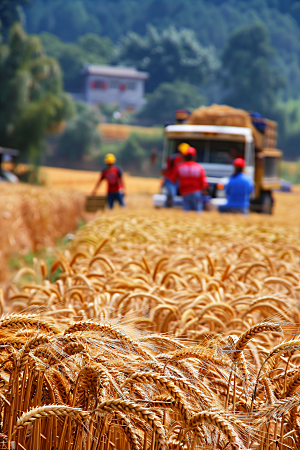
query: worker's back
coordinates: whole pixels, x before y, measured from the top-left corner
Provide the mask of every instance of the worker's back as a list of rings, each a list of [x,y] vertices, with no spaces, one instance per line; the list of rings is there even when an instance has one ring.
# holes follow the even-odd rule
[[[174,180],[179,177],[180,183],[180,192],[182,196],[190,195],[194,192],[199,192],[206,188],[207,186],[206,176],[204,168],[198,163],[194,161],[185,161],[178,165],[175,170],[174,175]]]
[[[250,195],[253,190],[253,181],[247,176],[243,173],[239,173],[230,177],[229,181],[226,187],[227,203],[228,207],[236,208],[240,208],[249,207],[250,201]]]

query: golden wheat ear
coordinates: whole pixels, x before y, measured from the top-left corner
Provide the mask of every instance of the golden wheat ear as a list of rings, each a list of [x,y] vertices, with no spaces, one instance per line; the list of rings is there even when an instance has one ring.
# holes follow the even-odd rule
[[[161,423],[155,415],[148,409],[141,406],[136,403],[129,401],[116,399],[118,400],[111,400],[101,403],[95,411],[95,413],[105,414],[109,413],[113,411],[119,411],[128,414],[136,415],[141,418],[153,429],[153,433],[155,433],[157,442],[157,450],[164,450],[166,445],[165,436],[165,432],[163,427]]]
[[[11,332],[16,331],[22,329],[34,329],[39,330],[42,332],[47,332],[55,334],[60,334],[61,330],[56,326],[52,323],[38,318],[38,316],[31,314],[25,315],[27,314],[12,314],[4,317],[0,319],[0,334],[5,330]]]
[[[231,358],[234,360],[238,358],[240,352],[247,346],[248,342],[252,339],[257,335],[261,333],[272,332],[282,332],[281,326],[277,323],[271,323],[265,322],[267,323],[263,323],[255,325],[254,325],[246,331],[241,335],[236,343],[234,352],[232,353]]]
[[[46,406],[37,407],[23,414],[17,421],[13,431],[13,435],[20,429],[34,422],[34,421],[53,416],[58,417],[68,416],[74,419],[84,418],[88,413],[78,408],[72,408],[68,406],[63,405],[44,405]]]

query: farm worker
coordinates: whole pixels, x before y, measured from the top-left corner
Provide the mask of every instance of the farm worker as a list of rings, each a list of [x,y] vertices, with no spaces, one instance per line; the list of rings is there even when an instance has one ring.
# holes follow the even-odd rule
[[[230,178],[228,183],[225,188],[227,200],[225,205],[219,205],[219,212],[230,212],[247,214],[249,213],[250,197],[254,187],[253,181],[247,176],[243,172],[245,165],[245,160],[241,158],[238,158],[233,161],[234,170],[234,174]]]
[[[124,184],[122,178],[122,170],[115,165],[116,161],[116,157],[112,153],[106,154],[104,161],[106,164],[106,168],[102,172],[92,192],[92,195],[95,195],[97,190],[104,179],[107,180],[107,188],[108,186],[107,194],[107,198],[110,210],[111,208],[112,210],[115,200],[118,201],[121,206],[124,207]]]
[[[200,164],[194,161],[197,153],[194,147],[189,147],[182,163],[176,166],[172,180],[174,183],[178,178],[179,182],[180,193],[183,199],[183,210],[188,211],[193,211],[202,212],[203,206],[202,191],[208,187],[205,170]]]
[[[176,166],[183,161],[182,157],[187,151],[190,146],[186,143],[181,143],[178,147],[178,151],[170,157],[168,157],[166,163],[165,167],[162,172],[164,178],[162,186],[167,190],[167,198],[166,207],[172,207],[174,201],[174,197],[176,196],[178,188],[178,184],[173,182],[172,183],[172,179]]]

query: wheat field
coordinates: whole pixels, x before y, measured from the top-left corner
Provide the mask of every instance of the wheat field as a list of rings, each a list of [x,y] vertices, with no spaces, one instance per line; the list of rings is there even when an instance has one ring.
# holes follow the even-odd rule
[[[116,209],[87,216],[84,212],[85,193],[90,192],[98,174],[46,168],[47,188],[1,184],[0,242],[3,258],[14,248],[21,253],[28,247],[53,246],[57,237],[74,230],[79,217],[89,219],[88,223],[76,233],[70,243],[59,250],[50,270],[46,261],[35,258],[33,266],[23,267],[3,284],[0,295],[0,449],[85,450],[296,450],[300,448],[300,244],[298,199],[300,191],[295,187],[293,194],[275,193],[275,213],[272,217],[253,214],[248,216],[220,215],[215,211],[201,215],[174,210],[153,210],[151,196],[159,190],[159,180],[126,176],[127,210]]]
[[[22,184],[15,184],[1,182],[0,188],[0,283],[7,279],[8,273],[7,260],[16,253],[19,257],[25,254],[30,250],[35,252],[44,247],[54,247],[57,239],[72,231],[76,230],[79,221],[85,217],[84,209],[85,195],[79,192],[68,190],[59,190],[33,186]]]
[[[76,233],[71,243],[58,255],[48,274],[44,260],[36,261],[33,268],[21,269],[6,286],[1,303],[0,336],[0,405],[1,423],[0,448],[43,449],[129,450],[218,449],[297,450],[300,446],[300,353],[300,238],[298,226],[281,222],[274,218],[226,216],[187,214],[177,211],[131,210],[101,214]]]
[[[41,170],[41,177],[45,183],[46,186],[50,188],[61,189],[71,189],[88,194],[92,191],[99,177],[99,172],[89,171],[82,171],[67,169],[48,167],[43,167]],[[160,179],[151,178],[135,177],[131,176],[126,172],[123,177],[127,195],[152,195],[159,192],[160,183]],[[104,181],[98,191],[99,196],[106,193],[106,185]]]
[[[85,171],[47,167],[41,168],[41,177],[46,186],[51,189],[66,190],[72,189],[85,194],[89,194],[92,190],[99,176],[99,172]],[[135,177],[125,172],[124,177],[124,182],[126,190],[126,204],[130,210],[138,210],[142,209],[151,214],[153,210],[152,196],[160,191],[161,179],[151,178]],[[275,201],[274,216],[266,220],[272,223],[288,224],[298,226],[300,218],[300,213],[297,207],[300,203],[300,190],[299,186],[294,186],[292,193],[274,192]],[[265,222],[266,217],[256,214],[252,214],[250,220],[256,222]],[[106,189],[105,181],[98,191],[98,195],[105,195]],[[215,218],[219,215],[214,212],[210,212],[208,218],[213,214]]]

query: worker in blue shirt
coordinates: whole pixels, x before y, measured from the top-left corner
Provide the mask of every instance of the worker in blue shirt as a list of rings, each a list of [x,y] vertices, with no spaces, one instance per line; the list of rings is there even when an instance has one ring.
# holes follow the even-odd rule
[[[219,212],[223,213],[227,212],[247,214],[249,213],[250,197],[254,187],[253,182],[250,178],[243,173],[243,170],[245,166],[245,160],[241,158],[238,158],[233,161],[234,170],[234,174],[230,178],[228,183],[225,188],[226,192],[227,201],[225,205],[219,205]]]

